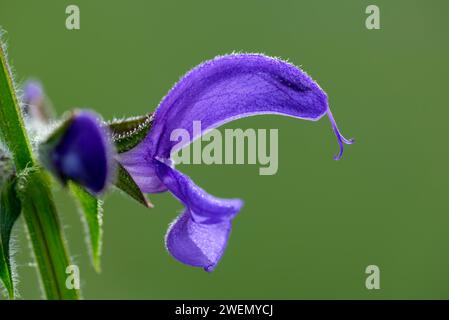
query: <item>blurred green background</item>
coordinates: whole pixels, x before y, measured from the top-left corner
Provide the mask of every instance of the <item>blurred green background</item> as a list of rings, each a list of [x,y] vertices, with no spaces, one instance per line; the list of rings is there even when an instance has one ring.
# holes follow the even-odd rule
[[[449,298],[449,169],[447,88],[449,67],[448,18],[449,3],[445,1],[262,1],[86,1],[34,1],[0,0],[0,24],[7,32],[9,55],[19,83],[31,76],[40,79],[59,114],[74,107],[87,107],[99,111],[105,119],[142,114],[152,110],[180,76],[203,60],[234,51],[259,52],[281,57],[301,66],[327,91],[333,112],[344,134],[357,140],[355,145],[347,147],[343,159],[338,162],[331,160],[338,147],[327,118],[316,123],[275,116],[261,116],[236,121],[222,128],[279,128],[279,170],[275,176],[258,176],[258,165],[184,165],[179,168],[211,193],[221,197],[241,197],[247,203],[235,222],[229,246],[219,266],[212,274],[180,264],[169,256],[164,247],[164,236],[168,225],[183,208],[169,193],[150,197],[157,207],[148,211],[119,193],[108,194],[105,206],[103,272],[97,275],[90,266],[81,223],[72,199],[61,188],[56,194],[73,258],[80,267],[84,298],[92,299],[228,299],[389,298]],[[22,222],[15,228],[17,260],[22,298],[33,299],[41,297]],[[82,29],[72,32],[65,28],[65,7],[70,4],[80,5]],[[381,290],[365,289],[365,267],[372,264],[379,265],[381,272]],[[367,30],[365,9],[368,4],[377,4],[381,11],[381,30]]]

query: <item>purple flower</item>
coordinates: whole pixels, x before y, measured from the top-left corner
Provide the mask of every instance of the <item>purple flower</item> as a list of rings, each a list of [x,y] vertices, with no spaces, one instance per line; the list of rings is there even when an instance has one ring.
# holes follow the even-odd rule
[[[94,194],[98,194],[104,191],[111,180],[113,165],[113,149],[107,131],[95,113],[84,111],[77,111],[50,137],[48,141],[41,145],[39,150],[42,161],[64,184],[68,180],[72,180],[85,187]]]
[[[327,114],[340,145],[340,152],[334,159],[340,159],[343,152],[343,145],[353,143],[340,134],[329,107],[326,94],[308,75],[296,67],[284,61],[257,54],[234,54],[216,58],[200,65],[192,70],[178,82],[161,102],[154,115],[154,120],[148,134],[141,143],[131,150],[119,155],[119,160],[135,180],[143,192],[150,193],[169,191],[185,206],[185,211],[171,224],[166,237],[166,245],[169,252],[179,261],[192,266],[202,267],[207,271],[212,271],[220,259],[226,247],[231,229],[232,220],[240,210],[243,203],[238,199],[220,199],[209,194],[199,187],[188,177],[175,169],[170,156],[182,147],[177,141],[170,141],[170,135],[176,129],[186,129],[192,139],[184,145],[194,140],[193,121],[200,121],[202,129],[201,135],[207,131],[230,121],[249,116],[263,114],[277,114],[315,121]]]

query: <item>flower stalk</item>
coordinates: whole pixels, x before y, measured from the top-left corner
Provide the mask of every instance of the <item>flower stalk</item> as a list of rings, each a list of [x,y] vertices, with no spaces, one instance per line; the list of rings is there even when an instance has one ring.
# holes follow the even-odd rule
[[[18,179],[17,191],[22,203],[22,210],[29,233],[44,293],[47,299],[76,299],[80,296],[77,290],[67,288],[65,283],[67,275],[65,270],[70,263],[61,226],[57,214],[49,184],[48,178],[43,170],[37,165],[25,127],[15,89],[11,72],[7,60],[3,43],[0,42],[0,137],[11,153],[19,180]]]

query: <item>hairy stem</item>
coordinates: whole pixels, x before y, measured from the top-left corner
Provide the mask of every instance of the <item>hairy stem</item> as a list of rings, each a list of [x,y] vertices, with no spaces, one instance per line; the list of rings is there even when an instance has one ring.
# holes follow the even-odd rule
[[[67,288],[65,282],[67,276],[66,269],[70,263],[67,252],[61,226],[59,222],[53,199],[47,178],[44,172],[38,168],[31,148],[20,109],[10,69],[7,60],[3,44],[0,39],[0,137],[12,154],[17,173],[21,178],[18,187],[19,195],[22,201],[22,209],[28,229],[45,295],[49,299],[75,299],[79,297],[77,290]]]

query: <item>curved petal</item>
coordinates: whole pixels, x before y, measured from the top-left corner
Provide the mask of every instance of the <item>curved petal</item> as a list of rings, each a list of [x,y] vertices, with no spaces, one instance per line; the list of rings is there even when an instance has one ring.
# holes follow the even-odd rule
[[[170,91],[157,108],[149,134],[138,146],[120,155],[119,159],[144,192],[151,193],[165,191],[164,187],[155,175],[152,162],[154,158],[170,159],[170,155],[189,143],[207,131],[230,121],[249,116],[263,114],[277,114],[309,120],[317,120],[327,113],[340,146],[340,152],[334,159],[340,159],[343,153],[343,145],[354,142],[344,138],[340,133],[328,105],[326,93],[307,74],[295,66],[284,61],[258,54],[234,54],[215,58],[198,66],[185,75]],[[171,135],[178,129],[187,130],[188,139],[171,141]],[[200,130],[194,130],[193,121],[199,121],[201,125]]]
[[[166,245],[167,249],[174,258],[183,263],[191,266],[200,267],[209,272],[213,271],[223,254],[227,244],[231,230],[231,221],[226,221],[214,224],[206,224],[196,223],[191,217],[190,211],[186,210],[183,214],[174,221],[167,232],[166,241]]]
[[[239,199],[225,199],[214,197],[195,184],[189,177],[174,169],[162,162],[155,160],[155,166],[156,172],[163,183],[173,195],[175,195],[188,209],[192,218],[196,223],[205,224],[213,224],[231,220],[239,212],[243,205],[243,201]]]
[[[346,143],[353,142],[342,137],[329,110],[326,94],[312,78],[295,66],[279,59],[273,58],[258,54],[233,54],[215,58],[196,67],[181,79],[171,90],[161,102],[155,113],[154,121],[150,133],[143,142],[147,151],[152,157],[169,158],[171,154],[207,131],[222,124],[239,118],[261,114],[277,114],[309,120],[319,120],[323,115],[328,114],[341,147]],[[186,129],[190,135],[190,140],[179,143],[170,139],[171,134],[176,129]],[[200,121],[202,132],[194,132],[193,121]]]

